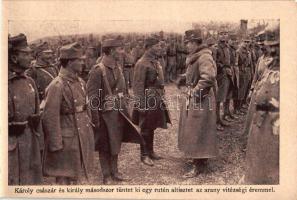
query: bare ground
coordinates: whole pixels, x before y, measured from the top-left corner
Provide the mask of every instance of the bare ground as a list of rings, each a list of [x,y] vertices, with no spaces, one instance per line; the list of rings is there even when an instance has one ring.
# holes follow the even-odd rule
[[[132,180],[125,182],[120,182],[117,184],[130,185],[201,185],[214,184],[212,185],[226,184],[230,185],[238,183],[244,173],[245,157],[244,145],[245,141],[244,137],[241,134],[244,124],[245,116],[242,116],[238,121],[234,122],[222,132],[217,132],[219,152],[217,157],[208,161],[208,166],[206,170],[195,178],[189,179],[183,179],[182,176],[186,171],[188,167],[182,153],[177,149],[177,136],[179,113],[177,110],[171,110],[171,116],[173,125],[170,125],[168,129],[157,129],[155,136],[155,151],[163,157],[165,158],[156,162],[153,167],[147,166],[141,163],[140,158],[140,147],[136,144],[130,144],[124,143],[119,157],[119,171]],[[95,168],[91,180],[87,184],[96,185],[102,185],[102,176],[97,152],[95,152]],[[166,94],[174,94],[178,92],[174,85],[166,86]],[[46,184],[55,184],[53,177],[45,179]],[[83,180],[81,184],[85,184],[87,183]]]

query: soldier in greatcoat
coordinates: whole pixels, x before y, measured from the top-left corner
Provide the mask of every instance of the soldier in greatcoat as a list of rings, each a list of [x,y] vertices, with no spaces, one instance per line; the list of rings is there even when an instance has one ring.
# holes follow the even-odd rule
[[[39,96],[38,91],[34,81],[24,73],[28,69],[33,58],[32,55],[32,51],[28,46],[26,37],[23,33],[14,37],[9,37],[8,42],[9,47],[8,54],[8,129],[8,185],[35,185],[42,184],[43,179],[42,174],[42,170],[40,148],[40,131]]]
[[[91,121],[87,108],[87,99],[85,82],[78,76],[82,69],[83,57],[82,47],[77,43],[71,43],[60,48],[60,58],[61,68],[58,76],[51,82],[46,91],[45,98],[45,105],[43,115],[43,128],[45,136],[45,147],[43,165],[43,172],[45,176],[56,177],[56,184],[69,185],[72,181],[75,185],[81,179],[90,178],[93,169],[94,147],[94,138]]]
[[[38,90],[40,102],[40,111],[43,112],[44,103],[45,95],[45,91],[47,87],[56,76],[58,75],[59,71],[57,67],[53,65],[52,61],[53,59],[53,52],[50,48],[49,44],[47,42],[43,42],[43,43],[37,45],[34,51],[35,53],[36,58],[36,62],[27,70],[26,69],[26,74],[29,76],[34,80]],[[44,149],[44,136],[43,131],[40,131],[41,137],[40,135],[40,139],[41,151],[45,150]]]
[[[145,52],[143,56],[139,59],[135,66],[133,88],[133,90],[137,105],[134,108],[132,118],[133,116],[133,122],[139,126],[141,130],[141,134],[144,138],[145,144],[141,146],[141,159],[143,163],[150,166],[154,166],[153,160],[158,160],[162,157],[155,153],[154,146],[154,141],[155,129],[160,128],[167,129],[167,123],[171,123],[170,119],[168,109],[165,102],[163,97],[165,92],[164,87],[164,77],[162,67],[158,61],[158,57],[160,54],[161,49],[159,39],[156,37],[148,37],[145,41]]]
[[[247,149],[246,157],[247,169],[245,175],[245,182],[248,184],[257,184],[266,185],[279,184],[279,133],[280,124],[279,117],[280,95],[279,91],[280,87],[280,72],[279,49],[279,41],[275,39],[265,41],[267,47],[269,45],[269,53],[273,59],[264,72],[262,77],[257,83],[253,92],[255,111],[253,114],[251,126],[249,131]]]
[[[202,35],[200,30],[190,30],[185,32],[185,41],[189,54],[186,60],[187,71],[183,77],[186,79],[186,83],[187,89],[182,96],[181,101],[181,109],[178,133],[178,148],[184,153],[186,158],[193,159],[193,164],[191,170],[185,173],[183,177],[186,178],[192,178],[199,174],[205,168],[208,158],[213,158],[217,156],[217,147],[216,143],[217,139],[216,132],[216,106],[214,88],[216,85],[216,64],[212,56],[212,52],[206,45],[202,44]]]
[[[102,42],[102,57],[99,62],[92,68],[87,85],[88,94],[92,116],[92,121],[94,125],[95,137],[95,149],[99,151],[99,158],[101,169],[103,176],[103,184],[112,184],[116,181],[127,181],[128,177],[119,172],[118,165],[118,157],[120,153],[122,142],[127,142],[140,143],[141,139],[138,128],[131,122],[129,112],[124,100],[127,95],[127,91],[121,65],[119,58],[123,54],[124,50],[122,41],[117,39],[107,39]]]

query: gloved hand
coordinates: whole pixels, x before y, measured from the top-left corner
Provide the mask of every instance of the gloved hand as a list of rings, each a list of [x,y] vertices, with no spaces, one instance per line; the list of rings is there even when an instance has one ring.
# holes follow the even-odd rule
[[[17,135],[15,136],[21,135],[24,131],[27,125],[28,124],[23,123],[25,124],[10,124],[9,127],[9,135]]]
[[[37,130],[40,122],[41,116],[40,114],[32,114],[34,115],[30,115],[28,118],[28,123],[29,127],[34,128],[32,129]]]

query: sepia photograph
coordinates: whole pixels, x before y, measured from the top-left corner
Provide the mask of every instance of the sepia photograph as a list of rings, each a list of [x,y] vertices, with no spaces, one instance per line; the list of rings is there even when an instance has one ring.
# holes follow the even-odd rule
[[[225,192],[245,193],[250,192],[274,193],[281,182],[281,151],[283,147],[280,140],[281,75],[281,28],[285,22],[278,16],[237,15],[233,17],[196,17],[189,12],[184,19],[179,13],[172,14],[184,3],[180,1],[145,1],[141,2],[131,1],[89,1],[94,6],[87,19],[87,2],[73,1],[74,6],[67,7],[72,1],[55,2],[51,1],[6,1],[7,9],[15,13],[6,19],[5,46],[7,53],[6,85],[7,97],[2,99],[7,103],[7,157],[7,186],[83,186],[87,186],[85,193],[100,192],[96,186],[179,186],[154,192],[192,192],[187,186],[217,185],[226,187]],[[22,18],[22,4],[26,8],[36,8],[32,13]],[[245,185],[268,186],[254,191]],[[133,192],[126,188],[118,187],[116,192]],[[187,8],[192,11],[191,6],[196,1],[186,1]],[[148,5],[158,5],[154,17],[154,8]],[[167,8],[168,15],[177,17],[163,17]],[[253,6],[246,6],[252,14]],[[242,186],[233,189],[227,185]],[[197,10],[203,12],[204,4]],[[138,5],[133,8],[125,10],[132,5]],[[102,8],[96,13],[96,6]],[[296,158],[292,166],[296,166]]]

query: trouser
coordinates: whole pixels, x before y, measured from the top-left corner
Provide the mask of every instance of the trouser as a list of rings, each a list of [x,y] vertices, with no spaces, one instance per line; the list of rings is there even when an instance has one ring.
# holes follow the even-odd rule
[[[125,81],[127,88],[132,86],[133,78],[133,67],[124,67],[123,72],[125,80]]]
[[[118,173],[118,155],[111,155],[111,153],[107,151],[99,151],[99,159],[102,173],[103,177],[104,178],[109,177],[117,173]]]
[[[144,140],[144,141],[145,142],[140,145],[141,151],[141,157],[147,156],[151,155],[154,151],[153,145],[154,141],[154,130],[146,129],[145,130],[141,130],[141,134]]]
[[[207,158],[204,158],[200,159],[193,159],[193,165],[197,168],[201,169],[205,167],[207,163],[208,158],[207,160]]]

